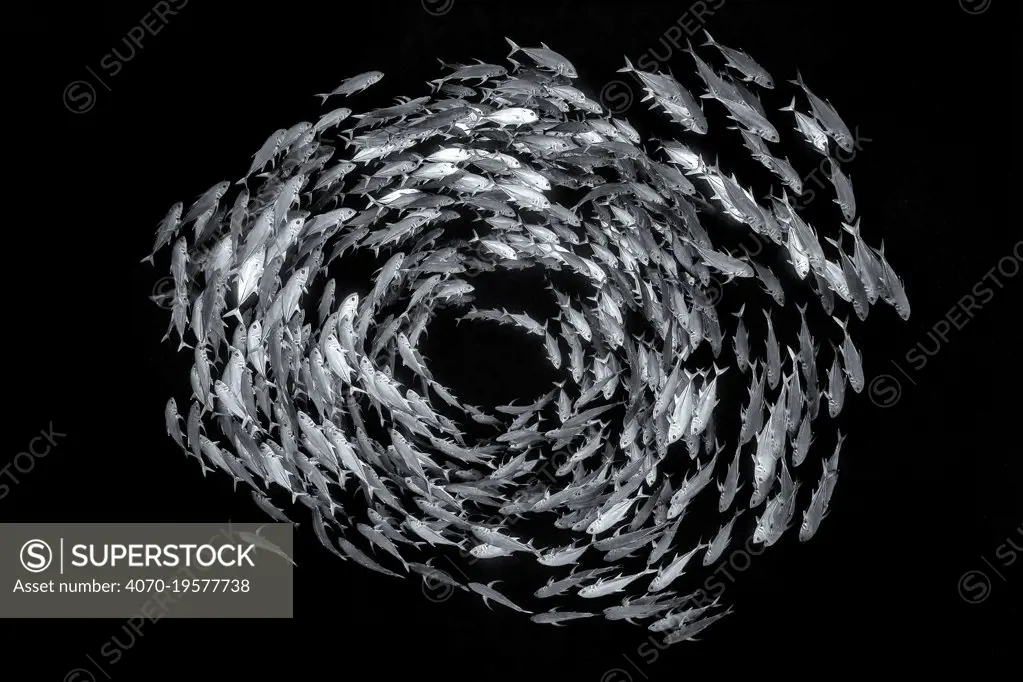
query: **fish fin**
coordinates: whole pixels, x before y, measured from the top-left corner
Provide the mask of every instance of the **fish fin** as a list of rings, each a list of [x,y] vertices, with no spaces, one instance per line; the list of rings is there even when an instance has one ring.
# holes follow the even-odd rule
[[[512,49],[508,56],[510,56],[516,52],[522,49],[513,41],[509,37],[505,37],[506,42],[509,44]]]

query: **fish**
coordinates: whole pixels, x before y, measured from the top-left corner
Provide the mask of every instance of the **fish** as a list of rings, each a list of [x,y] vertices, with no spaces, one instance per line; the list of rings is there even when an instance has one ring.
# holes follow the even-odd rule
[[[808,507],[803,514],[803,518],[799,530],[799,541],[805,542],[811,539],[817,532],[821,523],[828,514],[828,508],[838,474],[837,460],[845,437],[839,432],[835,450],[832,456],[827,462],[817,487],[813,493]]]
[[[658,592],[667,588],[683,574],[684,570],[697,552],[706,549],[706,545],[699,544],[686,552],[677,554],[673,560],[656,572],[656,576],[651,582],[648,588],[648,592]]]
[[[592,617],[597,614],[586,612],[562,612],[554,610],[545,613],[535,614],[531,616],[531,620],[536,623],[545,624],[549,624],[560,627],[563,622],[576,619]]]
[[[846,375],[839,361],[840,353],[839,349],[833,345],[833,362],[831,366],[827,371],[828,379],[828,387],[826,391],[828,402],[829,415],[834,419],[838,416],[844,405]]]
[[[458,590],[550,626],[591,618],[649,626],[669,643],[689,641],[731,610],[680,593],[681,579],[702,581],[731,546],[750,539],[766,549],[798,525],[801,542],[818,535],[830,507],[843,434],[808,499],[798,493],[805,477],[816,477],[814,454],[836,425],[819,415],[823,395],[833,418],[864,389],[863,359],[856,340],[878,300],[908,320],[910,299],[881,242],[866,242],[850,176],[833,160],[829,170],[836,205],[808,222],[795,142],[832,159],[830,141],[845,149],[852,135],[832,105],[810,92],[797,69],[795,87],[772,78],[760,61],[707,35],[699,49],[686,41],[700,92],[692,91],[680,71],[637,68],[628,57],[619,71],[637,79],[648,107],[626,120],[590,96],[596,91],[566,56],[545,44],[525,48],[506,38],[510,52],[502,63],[442,63],[438,77],[376,109],[357,106],[359,92],[388,88],[383,71],[363,71],[313,99],[306,119],[271,132],[242,164],[243,178],[218,181],[196,196],[167,197],[171,207],[152,211],[153,249],[138,256],[166,276],[153,298],[166,312],[168,353],[187,351],[191,367],[163,408],[165,433],[204,473],[248,489],[257,508],[275,522],[300,521],[334,557],[390,577],[420,576],[432,589]],[[534,396],[484,397],[504,391],[502,372],[479,372],[471,385],[450,386],[448,369],[479,354],[489,366],[516,370],[544,385]],[[481,347],[473,327],[485,323],[528,344],[517,351]],[[763,106],[760,89],[775,89],[793,120]],[[505,571],[538,584],[497,591]],[[591,610],[565,604],[575,598],[608,601]],[[833,343],[833,357],[820,359],[817,338]],[[453,575],[434,567],[440,555],[452,561]],[[825,386],[820,386],[818,362],[829,362]],[[753,529],[739,522],[754,509]]]
[[[181,418],[174,398],[169,398],[165,407],[165,418],[167,433],[178,445],[183,450],[185,450],[184,437],[181,431],[180,424]]]
[[[815,117],[817,121],[840,148],[847,152],[852,152],[855,148],[853,135],[836,110],[826,101],[814,95],[804,81],[799,71],[797,70],[796,78],[788,82],[800,87],[809,100]]]
[[[492,600],[518,612],[528,614],[533,613],[516,605],[506,597],[495,590],[492,586],[500,582],[496,580],[484,585],[484,584],[472,582],[468,583],[469,589],[481,595],[486,605],[488,599]]]
[[[384,78],[384,73],[379,71],[369,71],[364,73],[353,76],[342,81],[335,89],[328,93],[315,95],[321,98],[321,103],[325,103],[328,98],[335,96],[349,96],[362,91],[370,87]]]
[[[518,52],[522,52],[535,61],[539,66],[569,78],[577,78],[578,74],[575,67],[568,59],[552,50],[542,43],[540,48],[521,48],[510,39],[505,38],[512,50],[507,56],[514,65],[516,63],[509,58]]]
[[[655,569],[649,568],[632,575],[620,575],[614,578],[608,579],[600,578],[595,582],[585,586],[577,592],[577,596],[584,598],[596,598],[621,592],[638,579],[649,574],[658,572]]]
[[[704,33],[706,40],[705,46],[713,46],[719,50],[728,62],[728,65],[743,75],[744,79],[753,82],[762,87],[769,89],[774,89],[774,81],[768,72],[744,52],[722,45],[714,40],[709,32],[705,28]]]
[[[708,546],[703,558],[703,565],[708,566],[714,563],[721,557],[731,540],[734,525],[743,512],[742,510],[736,512],[730,520],[723,524]]]
[[[832,158],[830,166],[830,174],[829,178],[836,192],[836,197],[833,201],[838,205],[842,213],[846,223],[852,223],[856,215],[856,203],[852,185],[850,178],[843,173],[838,164]]]
[[[160,222],[157,229],[157,234],[152,252],[140,261],[154,264],[153,257],[171,242],[181,225],[181,220],[183,209],[183,202],[179,201],[171,205],[164,217]]]

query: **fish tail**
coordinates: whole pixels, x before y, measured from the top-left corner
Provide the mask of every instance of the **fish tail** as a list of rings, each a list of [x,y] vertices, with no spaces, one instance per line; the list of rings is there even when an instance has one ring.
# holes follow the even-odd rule
[[[239,308],[235,308],[225,313],[222,317],[222,319],[225,319],[232,315],[238,319],[240,323],[244,325],[244,321],[241,316]]]
[[[512,55],[521,50],[521,48],[513,41],[509,38],[505,37],[506,42],[508,43],[511,48],[511,52],[507,55],[509,59]],[[514,63],[518,66],[517,62],[511,61]]]
[[[632,72],[637,71],[627,56],[624,57],[626,66],[617,70],[617,72],[621,73],[628,72]]]
[[[842,229],[855,237],[859,237],[859,227],[860,221],[858,218],[855,224],[850,225],[844,222],[841,223]]]
[[[784,107],[779,108],[779,111],[790,111],[795,112],[796,97],[793,95],[792,99],[789,105]]]
[[[704,33],[706,37],[706,41],[700,47],[711,46],[716,46],[717,44],[706,29],[704,29]]]
[[[150,254],[150,255],[144,258],[140,261],[140,263],[144,263],[149,262],[150,264],[155,266],[154,259],[154,255],[156,254]]]

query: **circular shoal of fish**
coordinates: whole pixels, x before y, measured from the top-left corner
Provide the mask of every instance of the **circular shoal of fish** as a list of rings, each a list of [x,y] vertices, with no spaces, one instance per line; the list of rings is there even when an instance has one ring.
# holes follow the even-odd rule
[[[305,506],[316,535],[330,551],[388,576],[420,576],[430,597],[462,590],[549,624],[595,616],[640,623],[672,643],[686,640],[731,611],[704,579],[738,552],[758,555],[788,532],[803,542],[815,535],[833,496],[844,434],[819,426],[841,415],[847,387],[858,394],[865,387],[861,357],[848,332],[879,299],[909,318],[903,285],[881,252],[868,246],[861,235],[852,186],[838,159],[858,148],[854,136],[827,100],[815,96],[798,73],[789,95],[749,56],[708,37],[705,52],[687,51],[696,68],[689,89],[669,73],[638,70],[627,60],[620,93],[642,92],[653,125],[668,132],[647,138],[588,94],[569,59],[548,48],[512,48],[508,64],[449,65],[425,95],[362,113],[324,106],[321,118],[277,130],[261,145],[243,179],[218,183],[188,206],[176,202],[158,228],[153,255],[170,250],[170,272],[154,299],[171,314],[168,337],[193,358],[189,409],[167,402],[167,433],[208,472],[220,470],[251,487],[256,502],[273,520],[287,521]],[[549,392],[490,409],[469,404],[435,378],[419,344],[441,312],[535,336],[560,379]],[[527,309],[478,307],[474,281],[534,267],[543,274],[558,316],[536,320]],[[321,100],[355,97],[385,77],[373,71],[347,79]],[[377,261],[372,277],[356,286],[337,274],[362,257]],[[539,583],[512,595],[497,590],[494,571],[511,583],[542,575]],[[802,179],[819,168],[827,182],[805,193]]]

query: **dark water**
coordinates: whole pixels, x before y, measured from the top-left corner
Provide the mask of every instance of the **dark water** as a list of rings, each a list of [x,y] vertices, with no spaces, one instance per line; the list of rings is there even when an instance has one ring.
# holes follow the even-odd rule
[[[1019,581],[995,553],[1019,526],[1019,484],[1008,420],[1019,401],[1002,398],[996,386],[1018,386],[1018,321],[1021,277],[985,278],[1020,238],[1013,208],[1020,181],[1017,122],[1020,8],[1002,2],[971,16],[956,2],[941,2],[920,13],[867,3],[730,2],[705,19],[715,38],[748,51],[781,80],[800,72],[869,142],[846,168],[854,181],[867,242],[879,244],[904,280],[914,311],[907,323],[880,306],[857,332],[868,379],[889,373],[900,380],[899,400],[883,409],[850,392],[838,425],[847,436],[831,517],[808,545],[787,537],[763,556],[741,556],[719,583],[737,612],[705,633],[705,641],[658,652],[641,628],[594,619],[554,629],[460,593],[441,605],[424,598],[418,579],[393,580],[335,560],[303,526],[298,532],[294,621],[209,623],[165,620],[148,626],[116,663],[105,661],[111,679],[227,674],[251,679],[304,678],[317,674],[353,675],[352,665],[429,679],[659,680],[723,662],[759,671],[827,655],[841,662],[870,653],[916,664],[930,656],[982,661],[1008,653],[1011,628],[1018,632]],[[146,299],[161,273],[137,262],[151,247],[154,227],[172,201],[190,199],[218,180],[237,177],[270,130],[316,116],[319,93],[355,72],[383,69],[387,79],[352,104],[358,108],[386,105],[393,96],[426,94],[424,81],[439,76],[435,56],[456,63],[505,57],[505,34],[525,46],[546,42],[573,60],[595,98],[628,54],[634,61],[653,48],[683,80],[692,69],[689,57],[662,39],[672,26],[697,25],[685,3],[455,2],[448,15],[432,17],[421,5],[292,3],[257,8],[243,3],[189,3],[112,75],[109,54],[152,7],[90,6],[37,23],[15,20],[8,29],[11,98],[56,124],[14,123],[11,169],[23,178],[8,186],[25,218],[9,224],[8,272],[14,288],[8,320],[8,367],[14,370],[7,431],[10,457],[48,423],[69,436],[0,500],[2,521],[260,521],[264,516],[222,476],[203,477],[164,435],[162,408],[168,395],[187,396],[189,358],[159,345],[167,319]],[[487,323],[455,325],[446,314],[427,335],[424,353],[448,384],[486,406],[535,399],[551,383],[540,339]],[[29,622],[8,636],[13,653],[42,641],[51,655],[32,662],[40,679],[57,679],[99,653],[123,622]],[[982,280],[992,292],[964,323],[953,325],[923,368],[905,358],[919,344],[934,352],[934,330]],[[541,307],[529,272],[519,282],[487,285],[480,294],[499,306]],[[93,78],[88,68],[105,78],[91,110],[73,115],[57,97],[70,81]],[[961,575],[978,568],[992,577],[990,598],[972,605],[957,593]],[[518,565],[499,562],[480,569],[480,581],[520,579]],[[635,103],[625,116],[645,133],[659,134],[656,116]],[[722,141],[722,159],[740,154],[736,135]],[[721,400],[746,400],[738,383]],[[774,109],[788,103],[782,95],[763,98]],[[810,454],[830,453],[834,441],[823,441]],[[25,178],[40,197],[24,201]],[[1000,581],[984,561],[1002,569]],[[779,328],[799,321],[774,319]]]

